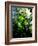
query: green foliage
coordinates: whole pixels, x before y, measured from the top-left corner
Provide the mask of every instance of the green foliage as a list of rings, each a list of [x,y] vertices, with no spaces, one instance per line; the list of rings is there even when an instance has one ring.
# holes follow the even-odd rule
[[[32,22],[31,24],[32,20],[32,12],[30,12],[31,8],[16,8],[16,14],[17,18],[16,19],[14,18],[15,19],[15,23],[18,27],[18,31],[21,32],[23,32],[24,28],[26,25],[29,26],[29,29],[32,34]],[[30,25],[31,25],[31,26],[30,27]]]

